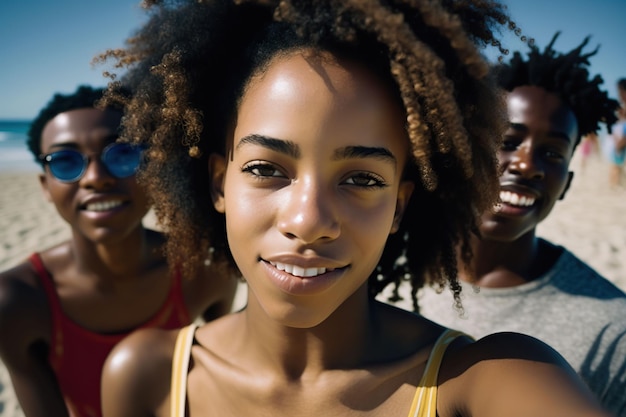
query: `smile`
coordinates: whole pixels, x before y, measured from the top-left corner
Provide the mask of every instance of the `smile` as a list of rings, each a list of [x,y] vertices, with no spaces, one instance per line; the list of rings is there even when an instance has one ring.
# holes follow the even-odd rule
[[[535,197],[523,195],[508,191],[501,191],[499,196],[502,203],[505,203],[513,206],[524,207],[528,207],[533,205],[536,201]]]
[[[122,205],[124,203],[120,200],[110,200],[112,201],[107,201],[90,203],[86,205],[85,209],[89,211],[102,212],[111,210]]]
[[[277,268],[277,269],[298,277],[314,277],[323,274],[327,272],[327,268],[322,267],[318,268],[305,268],[294,265],[287,264],[276,262],[268,262],[273,266]]]

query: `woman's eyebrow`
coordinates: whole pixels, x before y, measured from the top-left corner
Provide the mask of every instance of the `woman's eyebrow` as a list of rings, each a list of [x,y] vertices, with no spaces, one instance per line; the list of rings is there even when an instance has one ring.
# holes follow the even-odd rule
[[[397,160],[393,154],[387,148],[381,147],[353,146],[348,146],[338,149],[334,153],[334,159],[338,160],[345,159],[352,159],[359,158],[357,159],[373,158],[389,162],[395,165]]]
[[[547,135],[548,137],[552,137],[562,139],[568,142],[568,143],[571,142],[571,138],[565,133],[561,131],[559,131],[553,130],[555,131],[549,131]],[[515,130],[519,132],[527,132],[529,128],[525,125],[521,123],[510,123],[510,127]]]
[[[277,152],[285,154],[295,159],[299,159],[301,155],[299,146],[291,141],[272,138],[264,135],[252,134],[242,137],[236,145],[236,149],[237,149],[246,144],[252,144],[264,147]]]
[[[65,138],[55,143],[51,144],[49,148],[70,148],[79,149],[80,147],[75,136],[70,135]],[[109,144],[118,141],[119,137],[118,133],[113,133],[103,138],[103,142],[108,145]]]
[[[266,148],[289,156],[298,160],[301,156],[300,146],[290,141],[278,139],[258,134],[252,134],[242,137],[236,145],[237,149],[246,144],[252,144]],[[333,160],[360,159],[372,158],[389,162],[395,165],[398,161],[393,154],[387,148],[381,147],[353,146],[345,146],[334,151]]]

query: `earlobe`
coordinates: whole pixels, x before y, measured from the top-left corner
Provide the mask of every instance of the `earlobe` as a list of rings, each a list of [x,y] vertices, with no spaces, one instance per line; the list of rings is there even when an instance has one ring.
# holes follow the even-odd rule
[[[559,198],[559,200],[563,200],[565,197],[566,193],[569,189],[573,178],[574,176],[574,172],[570,171],[568,173],[568,177],[566,185],[562,193]]]
[[[211,197],[214,207],[218,212],[223,213],[225,212],[224,194],[224,185],[227,163],[225,157],[214,153],[209,156],[208,166],[209,172],[209,176],[211,180],[211,187],[210,189]]]
[[[52,202],[52,200],[48,186],[46,174],[38,174],[38,177],[41,188],[45,198],[48,202]]]
[[[401,222],[405,211],[414,189],[415,185],[412,181],[403,181],[400,185],[398,191],[398,195],[396,204],[396,208],[392,225],[390,232],[392,234],[398,231]]]

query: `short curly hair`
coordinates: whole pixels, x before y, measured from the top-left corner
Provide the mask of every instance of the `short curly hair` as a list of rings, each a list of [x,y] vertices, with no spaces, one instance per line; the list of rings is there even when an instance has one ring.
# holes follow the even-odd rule
[[[580,45],[566,53],[559,53],[553,47],[561,32],[556,32],[549,44],[541,52],[535,44],[529,44],[528,60],[525,60],[520,52],[516,51],[508,64],[500,64],[494,68],[499,86],[508,91],[513,91],[516,87],[528,85],[540,87],[559,96],[563,103],[571,109],[575,116],[578,124],[578,135],[575,147],[579,143],[582,137],[590,133],[596,133],[599,129],[599,123],[606,123],[608,130],[616,120],[615,112],[619,106],[617,101],[609,98],[607,92],[600,89],[603,79],[599,74],[591,78],[588,68],[590,64],[588,59],[597,53],[599,46],[591,52],[582,53],[591,38],[587,36]]]
[[[39,157],[41,154],[41,137],[43,130],[47,123],[61,113],[83,108],[93,108],[97,107],[104,94],[105,87],[93,87],[86,85],[79,85],[75,92],[67,94],[56,93],[46,105],[40,111],[31,124],[27,136],[27,145],[34,157],[37,163],[43,164]],[[109,107],[122,110],[119,104],[111,103]]]
[[[224,216],[214,209],[208,190],[207,156],[214,152],[224,154],[226,133],[236,114],[239,101],[251,77],[263,73],[274,56],[302,49],[324,51],[364,64],[386,82],[406,113],[405,126],[413,154],[405,175],[417,185],[397,234],[390,235],[381,259],[369,280],[370,295],[374,296],[390,283],[411,282],[414,306],[417,310],[416,291],[427,282],[442,288],[449,284],[460,304],[456,251],[460,245],[464,262],[470,262],[469,236],[477,231],[478,215],[496,202],[498,189],[495,151],[506,126],[506,109],[479,48],[492,44],[504,52],[494,34],[496,27],[515,29],[502,5],[492,0],[190,0],[178,1],[146,2],[151,18],[128,42],[125,49],[108,51],[96,60],[115,60],[115,67],[128,69],[124,77],[109,84],[108,100],[125,102],[124,133],[129,139],[148,144],[148,164],[139,177],[155,200],[155,213],[168,232],[167,253],[171,264],[191,268],[211,249],[215,259],[236,268],[227,245]],[[115,93],[122,84],[134,91],[131,99],[126,100]]]

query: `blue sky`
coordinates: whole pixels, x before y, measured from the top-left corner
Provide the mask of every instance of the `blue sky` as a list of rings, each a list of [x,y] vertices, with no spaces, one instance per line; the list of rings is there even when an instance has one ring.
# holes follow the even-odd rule
[[[0,119],[32,119],[55,92],[71,93],[79,84],[104,85],[106,81],[101,74],[104,67],[93,68],[90,63],[93,56],[107,49],[123,46],[124,41],[146,18],[137,0],[0,0]],[[591,58],[593,74],[600,73],[605,81],[604,87],[612,97],[616,97],[615,84],[618,78],[626,77],[626,0],[504,0],[514,20],[528,36],[533,37],[542,49],[557,30],[563,31],[555,46],[558,51],[568,51],[578,45],[586,35],[592,35],[589,50],[600,44],[600,52]],[[526,51],[527,47],[514,38],[506,37],[505,44],[509,49]]]
[[[103,67],[92,67],[90,63],[93,56],[108,49],[124,46],[124,41],[145,19],[145,14],[139,6],[139,0],[1,0],[0,8],[0,119],[33,118],[56,92],[72,93],[79,84],[105,85],[107,80],[102,76]]]

